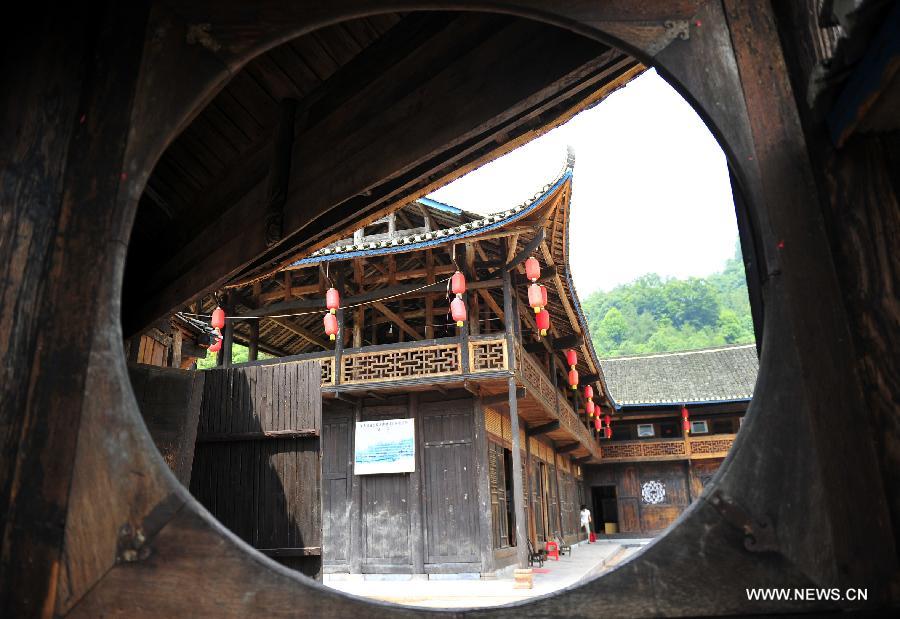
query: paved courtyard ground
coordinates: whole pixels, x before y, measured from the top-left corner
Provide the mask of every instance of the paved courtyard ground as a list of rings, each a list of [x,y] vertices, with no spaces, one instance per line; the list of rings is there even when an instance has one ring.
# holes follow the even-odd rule
[[[327,586],[358,596],[406,605],[430,607],[464,607],[493,606],[516,602],[542,595],[573,585],[584,579],[592,578],[612,568],[636,552],[650,540],[644,539],[633,540],[617,539],[574,546],[570,556],[561,557],[559,561],[549,560],[534,575],[534,587],[529,590],[514,590],[512,574],[495,579],[457,578],[450,580],[426,580],[394,575],[380,579],[324,580]]]

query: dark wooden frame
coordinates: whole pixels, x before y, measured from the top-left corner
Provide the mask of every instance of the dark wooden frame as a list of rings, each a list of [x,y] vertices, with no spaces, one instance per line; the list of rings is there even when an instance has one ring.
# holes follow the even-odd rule
[[[163,1],[57,8],[27,7],[19,28],[3,42],[19,53],[2,55],[4,73],[26,89],[5,89],[2,158],[22,163],[0,190],[0,202],[12,205],[13,216],[1,221],[0,263],[12,265],[1,285],[0,357],[10,360],[0,396],[4,432],[0,464],[0,505],[4,522],[0,593],[5,616],[132,614],[148,616],[204,615],[419,616],[427,612],[352,599],[300,577],[250,549],[209,516],[168,471],[149,439],[129,386],[117,313],[126,242],[144,181],[165,146],[243,63],[276,44],[322,25],[380,10],[381,3],[352,0],[321,5],[271,0],[249,10],[244,3],[195,1],[172,6]],[[620,616],[814,610],[842,603],[746,602],[745,586],[867,586],[869,606],[887,604],[896,561],[882,477],[868,429],[862,392],[819,196],[773,16],[769,3],[710,0],[587,3],[501,0],[452,3],[453,8],[500,11],[551,23],[622,47],[654,67],[696,108],[725,149],[740,196],[738,213],[755,307],[764,306],[761,368],[755,397],[737,442],[710,487],[663,538],[605,577],[521,607],[485,609],[471,615],[575,616],[599,604]],[[325,214],[303,233],[310,243],[340,221]],[[445,7],[449,4],[397,0],[382,5],[393,10]],[[229,273],[210,273],[210,287]]]

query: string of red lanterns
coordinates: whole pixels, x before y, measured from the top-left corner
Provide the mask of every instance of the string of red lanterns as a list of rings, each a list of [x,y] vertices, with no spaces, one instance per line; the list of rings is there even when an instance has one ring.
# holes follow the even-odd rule
[[[458,270],[451,276],[450,287],[451,292],[456,297],[451,301],[450,308],[451,316],[459,328],[463,327],[467,317],[467,309],[462,297],[466,290],[466,282],[464,274]]]
[[[568,380],[571,389],[577,389],[579,380],[579,375],[576,369],[577,361],[578,360],[576,351],[572,349],[567,349],[565,353],[567,363],[569,367]]]
[[[606,426],[605,431],[605,439],[612,439],[611,419],[611,415],[607,414],[605,416],[605,422]]]

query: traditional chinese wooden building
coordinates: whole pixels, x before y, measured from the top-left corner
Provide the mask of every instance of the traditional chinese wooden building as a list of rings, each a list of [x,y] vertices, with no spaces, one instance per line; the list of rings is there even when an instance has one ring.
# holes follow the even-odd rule
[[[611,440],[602,443],[600,464],[587,465],[584,470],[586,493],[593,510],[595,527],[599,533],[604,533],[604,523],[614,524],[616,533],[644,536],[658,534],[676,519],[690,503],[697,499],[718,469],[733,443],[753,394],[758,370],[757,354],[755,344],[699,350],[614,358],[601,360],[607,387],[616,412],[613,418]]]
[[[153,446],[129,380],[122,343],[230,281],[264,275],[299,247],[311,252],[500,154],[585,105],[643,66],[654,66],[696,109],[721,145],[728,161],[760,355],[760,376],[742,430],[711,485],[665,535],[624,565],[594,580],[524,604],[477,611],[482,617],[577,616],[597,607],[617,616],[749,615],[896,608],[900,527],[897,320],[897,110],[900,7],[882,0],[751,2],[728,0],[647,0],[640,3],[518,0],[435,2],[356,0],[328,3],[149,0],[123,3],[16,3],[3,39],[0,140],[0,359],[0,520],[3,524],[0,601],[3,617],[232,616],[412,617],[440,611],[393,607],[339,594],[278,565],[229,532],[174,478]],[[241,420],[246,401],[260,402],[262,427],[230,426],[245,437],[238,458],[263,449],[286,453],[270,428],[287,426],[307,450],[293,453],[317,472],[322,377],[316,361],[165,374],[204,378],[203,391],[238,384],[229,420]],[[867,588],[867,599],[748,601],[748,587]],[[315,534],[299,539],[291,522],[283,538],[261,528],[248,536],[265,549],[318,546]],[[308,417],[285,417],[280,403],[307,397]],[[222,433],[198,427],[198,447],[213,451]],[[159,406],[178,412],[178,391],[157,389]],[[320,480],[312,474],[290,489],[317,488]],[[234,510],[254,503],[241,494]]]
[[[273,368],[312,360],[321,367],[323,536],[321,550],[325,573],[487,574],[517,562],[527,536],[536,549],[549,540],[578,541],[578,511],[583,500],[582,466],[601,457],[597,423],[586,415],[583,386],[592,385],[597,415],[611,407],[572,281],[568,259],[568,227],[574,158],[570,155],[562,173],[524,203],[499,213],[481,215],[422,198],[269,276],[230,285],[224,295],[228,313],[219,363],[229,365],[231,341],[247,342],[252,358],[259,349],[282,355],[275,359],[248,362],[250,367]],[[415,426],[415,471],[373,475],[358,474],[354,462],[354,431],[364,421],[413,418]],[[235,460],[221,451],[197,450],[191,488],[204,504],[228,526],[243,532],[247,515],[222,506],[235,494]],[[528,294],[530,285],[545,286],[550,329],[541,337]],[[334,286],[340,294],[334,341],[323,331],[326,291]],[[451,315],[451,275],[465,276],[466,320]],[[525,259],[535,257],[542,266],[537,285],[526,277]],[[577,389],[572,387],[566,353],[576,356]],[[208,298],[202,308],[209,315],[219,300]]]

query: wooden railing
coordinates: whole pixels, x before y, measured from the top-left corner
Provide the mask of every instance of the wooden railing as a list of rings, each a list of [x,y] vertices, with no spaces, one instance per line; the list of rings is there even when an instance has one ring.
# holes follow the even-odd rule
[[[591,433],[579,418],[577,414],[551,381],[544,371],[531,357],[525,350],[518,346],[516,353],[516,366],[521,381],[529,392],[544,405],[547,410],[558,417],[561,426],[586,447],[595,458],[600,458],[601,454],[599,446],[594,439]]]
[[[686,439],[668,440],[649,440],[615,441],[601,444],[601,461],[654,461],[717,458],[725,457],[737,435],[731,434],[720,434],[704,436],[691,436]]]

